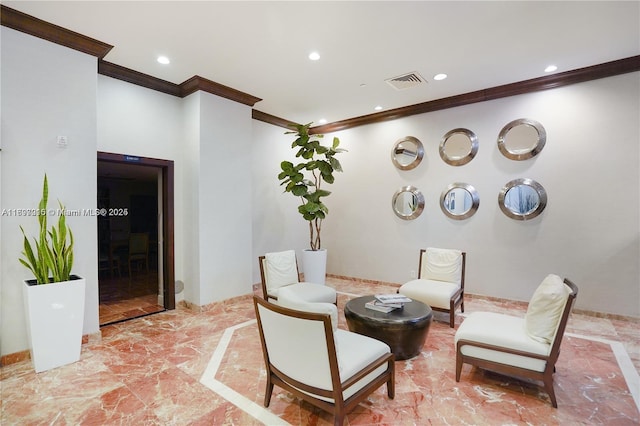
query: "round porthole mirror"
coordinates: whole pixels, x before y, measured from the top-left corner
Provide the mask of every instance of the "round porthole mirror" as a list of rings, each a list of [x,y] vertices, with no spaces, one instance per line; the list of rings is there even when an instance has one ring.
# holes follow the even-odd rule
[[[507,124],[501,131],[497,140],[499,151],[506,157],[513,160],[525,160],[536,156],[543,148],[546,142],[546,132],[543,126],[539,122],[528,119],[518,119]]]
[[[465,183],[454,183],[449,185],[441,194],[440,199],[440,206],[444,214],[453,219],[460,220],[466,219],[474,215],[479,206],[479,197],[478,193],[474,187]]]
[[[392,150],[391,156],[393,164],[400,170],[410,170],[418,166],[424,155],[424,147],[420,140],[412,136],[408,136],[396,141]]]
[[[417,218],[422,212],[424,208],[424,196],[418,189],[412,186],[406,186],[401,188],[393,195],[392,202],[392,208],[395,214],[400,218],[404,220],[411,220]]]
[[[513,219],[520,220],[526,220],[534,218],[542,213],[546,206],[547,202],[547,195],[545,190],[540,184],[533,180],[524,178],[526,179],[517,179],[509,182],[504,186],[500,192],[498,200],[500,208],[504,214]]]
[[[468,163],[474,158],[478,150],[478,138],[472,131],[462,128],[458,128],[450,131],[445,134],[439,146],[439,152],[442,159],[448,164],[454,166],[460,166]]]

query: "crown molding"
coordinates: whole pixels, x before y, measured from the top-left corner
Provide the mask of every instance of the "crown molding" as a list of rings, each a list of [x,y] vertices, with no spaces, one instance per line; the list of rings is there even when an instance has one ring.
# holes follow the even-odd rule
[[[494,87],[417,104],[339,121],[312,127],[309,131],[316,134],[323,133],[328,133],[364,125],[377,123],[440,110],[512,96],[540,91],[632,72],[640,71],[640,55],[551,75]]]
[[[102,60],[98,60],[98,74],[107,76],[134,84],[171,95],[181,97],[182,91],[180,85],[163,80],[125,67]]]
[[[73,49],[102,59],[114,47],[108,44],[58,26],[10,8],[4,5],[0,5],[0,24],[6,27]]]
[[[183,98],[197,91],[202,91],[232,100],[250,106],[252,106],[261,99],[245,93],[217,83],[199,76],[195,76],[180,84],[173,83],[115,64],[103,60],[99,60],[98,65],[98,73],[110,77],[178,97]]]
[[[284,119],[252,108],[252,119],[253,119],[281,127],[291,130],[290,125],[297,124],[289,120]]]
[[[199,90],[203,91],[222,97],[250,106],[252,106],[262,99],[212,81],[196,75],[182,83],[180,86],[181,90],[181,97],[185,97]]]

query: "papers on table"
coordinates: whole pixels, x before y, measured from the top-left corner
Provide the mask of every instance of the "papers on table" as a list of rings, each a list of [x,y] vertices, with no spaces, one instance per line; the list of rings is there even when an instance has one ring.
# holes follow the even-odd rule
[[[392,311],[396,309],[401,309],[406,302],[411,302],[411,299],[399,294],[379,294],[374,296],[374,300],[366,303],[365,306],[368,309],[375,310],[381,312],[387,313]]]

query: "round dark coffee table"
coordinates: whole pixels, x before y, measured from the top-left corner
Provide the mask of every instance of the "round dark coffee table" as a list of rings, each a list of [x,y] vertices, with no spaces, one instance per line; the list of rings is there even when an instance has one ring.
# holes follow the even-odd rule
[[[357,297],[347,302],[344,309],[345,317],[350,331],[376,338],[388,344],[397,361],[411,358],[417,355],[425,342],[432,319],[433,313],[429,306],[421,302],[414,300],[405,304],[402,309],[396,309],[388,313],[380,312],[366,308],[364,304],[375,299],[373,295]]]

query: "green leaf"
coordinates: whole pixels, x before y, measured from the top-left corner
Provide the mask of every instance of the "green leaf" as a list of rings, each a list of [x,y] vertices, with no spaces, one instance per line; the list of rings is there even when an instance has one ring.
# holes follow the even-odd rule
[[[304,196],[306,193],[307,195],[307,189],[306,185],[295,185],[291,190],[292,194],[296,196]]]
[[[329,160],[332,168],[336,171],[341,172],[343,171],[341,165],[339,161],[333,157],[332,156]]]
[[[326,173],[331,173],[333,169],[330,163],[326,161],[318,160],[320,161],[316,161],[317,166],[323,175]]]
[[[288,161],[282,161],[281,164],[281,168],[284,172],[288,172],[294,169],[293,163],[292,163]]]

